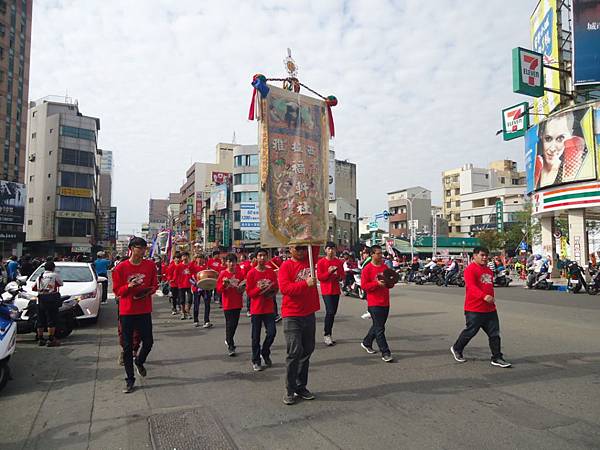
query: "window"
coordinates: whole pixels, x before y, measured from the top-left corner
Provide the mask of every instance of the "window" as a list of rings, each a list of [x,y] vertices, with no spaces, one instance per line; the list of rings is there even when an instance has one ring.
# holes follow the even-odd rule
[[[474,223],[477,224],[482,224],[483,222],[483,217],[481,216],[475,216],[474,219]]]
[[[500,177],[500,182],[501,184],[505,184],[506,182],[506,181],[505,177]]]
[[[242,156],[235,156],[234,159],[234,167],[238,167],[242,166]]]
[[[233,220],[237,222],[239,222],[241,218],[241,211],[234,211],[234,218]]]
[[[488,179],[489,178],[489,174],[485,174],[485,178]]]
[[[454,221],[460,221],[460,214],[454,214]]]
[[[88,140],[92,141],[96,141],[96,134],[94,130],[85,129],[81,128],[66,126],[60,126],[60,135],[70,137]]]
[[[347,220],[351,220],[352,218],[350,213],[344,213],[344,219]]]
[[[460,189],[458,188],[456,189],[455,190],[455,195],[460,195]]]
[[[453,229],[452,226],[448,226],[448,230],[450,234],[451,233]]]
[[[455,201],[455,205],[456,207],[460,207],[460,200],[456,200],[458,201]]]
[[[258,155],[248,155],[249,163],[248,165],[253,167],[257,167],[259,163],[259,160]]]
[[[59,205],[59,210],[72,211],[78,211],[93,212],[94,208],[93,200],[91,198],[87,198],[70,196],[60,196]]]
[[[66,164],[76,165],[88,167],[94,167],[94,154],[91,152],[82,151],[73,149],[62,148],[62,154],[61,163]]]
[[[84,174],[65,171],[61,171],[60,186],[66,187],[83,188],[88,189],[92,189],[93,185],[93,176],[90,174]]]
[[[451,194],[451,190],[449,189],[445,191],[445,194],[448,198]]]
[[[234,229],[233,232],[233,239],[236,240],[242,240],[242,234],[241,230],[237,229]]]
[[[234,195],[234,203],[247,202],[257,202],[258,200],[258,192],[235,192]]]
[[[511,182],[512,185],[517,185],[519,184],[519,180],[517,179],[512,179]]]
[[[27,225],[32,225],[33,224],[33,220],[29,219],[27,223]]]
[[[84,219],[80,219],[61,218],[57,219],[58,225],[58,232],[59,236],[63,236],[84,237],[92,234],[92,220]]]
[[[447,208],[451,208],[451,202],[446,202],[446,206]]]
[[[34,202],[34,198],[32,197],[31,196],[28,200],[29,203],[33,203]]]
[[[235,174],[234,177],[234,184],[237,185],[244,184],[242,185],[249,184],[258,184],[258,174],[256,173],[245,173],[243,174]]]
[[[32,133],[32,139],[36,139],[36,133],[34,133],[36,132]]]

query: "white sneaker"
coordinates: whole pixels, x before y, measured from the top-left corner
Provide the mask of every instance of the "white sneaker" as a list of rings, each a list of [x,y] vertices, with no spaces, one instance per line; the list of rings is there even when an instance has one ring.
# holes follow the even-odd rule
[[[214,325],[210,322],[206,322],[202,327],[203,328],[210,328]]]
[[[371,314],[368,312],[366,312],[360,316],[362,317],[360,318],[365,319],[369,319],[371,318]]]
[[[172,311],[171,314],[172,315],[174,316],[178,314],[177,311]]]
[[[331,336],[326,335],[325,337],[324,335],[324,343],[328,346],[333,346],[334,344],[333,340],[332,340]]]
[[[194,322],[193,326],[194,324],[194,327],[198,328],[196,327],[200,327],[200,323],[198,322]]]

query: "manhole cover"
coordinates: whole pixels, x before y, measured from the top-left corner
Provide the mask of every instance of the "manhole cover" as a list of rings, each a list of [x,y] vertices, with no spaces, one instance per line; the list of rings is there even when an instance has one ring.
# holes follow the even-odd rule
[[[195,409],[154,415],[149,418],[150,427],[154,450],[169,450],[232,449],[237,449],[236,446],[215,412],[209,408],[199,408]]]

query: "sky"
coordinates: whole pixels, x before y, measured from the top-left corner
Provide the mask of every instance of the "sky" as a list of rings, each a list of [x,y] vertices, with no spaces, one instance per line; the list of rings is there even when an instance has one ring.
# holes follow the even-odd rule
[[[118,207],[118,232],[137,232],[148,218],[148,198],[166,198],[169,192],[178,192],[192,162],[214,162],[216,143],[235,141],[239,144],[257,144],[257,123],[246,120],[252,92],[251,79],[256,72],[276,79],[286,75],[283,62],[289,46],[299,68],[299,80],[324,95],[335,95],[340,103],[334,108],[336,158],[356,163],[358,196],[363,217],[385,209],[387,192],[417,185],[432,190],[433,204],[441,204],[441,172],[468,163],[486,167],[491,160],[514,159],[523,168],[523,140],[505,142],[495,132],[501,128],[501,109],[528,99],[512,92],[511,48],[529,46],[529,18],[537,0],[440,0],[370,1],[314,0],[290,2],[263,0],[246,1],[160,0],[38,0],[34,2],[30,78],[30,101],[49,95],[65,95],[78,100],[81,113],[100,118],[99,148],[114,151],[113,203]]]

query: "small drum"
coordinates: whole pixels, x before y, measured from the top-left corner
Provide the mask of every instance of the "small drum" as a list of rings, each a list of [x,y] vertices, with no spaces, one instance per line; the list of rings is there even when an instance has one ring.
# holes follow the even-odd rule
[[[200,271],[197,275],[197,285],[200,289],[207,290],[211,290],[215,289],[217,284],[218,272],[211,269]]]
[[[396,271],[392,270],[394,269],[386,268],[382,273],[378,275],[378,279],[379,279],[385,283],[386,287],[390,289],[392,288],[398,283],[399,279],[399,275]]]

